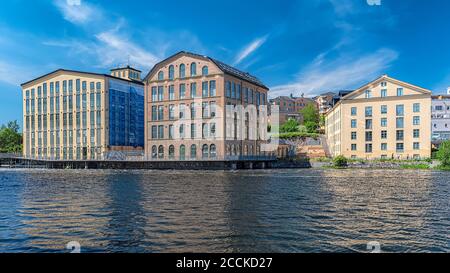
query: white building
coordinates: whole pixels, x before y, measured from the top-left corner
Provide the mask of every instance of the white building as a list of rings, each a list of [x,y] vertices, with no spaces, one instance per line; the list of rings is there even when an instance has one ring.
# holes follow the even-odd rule
[[[444,140],[450,140],[450,88],[447,89],[447,95],[432,96],[432,141],[438,143]]]

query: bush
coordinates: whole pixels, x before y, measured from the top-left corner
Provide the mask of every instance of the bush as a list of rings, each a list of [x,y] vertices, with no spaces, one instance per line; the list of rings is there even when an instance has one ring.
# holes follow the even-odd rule
[[[440,160],[442,168],[443,167],[450,167],[450,141],[446,141],[441,144],[439,149],[436,154],[437,159]]]
[[[341,155],[336,157],[333,160],[333,166],[336,167],[346,167],[348,163],[347,157],[346,159],[345,157]]]

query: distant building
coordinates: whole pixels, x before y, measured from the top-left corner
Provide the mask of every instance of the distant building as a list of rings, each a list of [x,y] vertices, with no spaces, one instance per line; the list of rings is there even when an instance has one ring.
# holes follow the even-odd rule
[[[270,105],[275,105],[279,106],[279,124],[281,125],[290,119],[294,119],[301,123],[304,120],[300,112],[306,106],[311,103],[316,106],[315,100],[301,96],[302,97],[294,97],[292,93],[290,96],[280,96],[276,98],[270,100]]]
[[[430,158],[431,154],[431,91],[411,84],[394,79],[385,75],[345,95],[345,92],[341,93],[341,97],[336,99],[334,107],[326,114],[326,134],[329,151],[332,156],[342,155],[348,158],[375,159],[388,159],[393,158],[397,159]]]
[[[24,144],[23,153],[24,157],[48,160],[95,160],[107,159],[110,152],[143,150],[144,144],[144,85],[140,78],[140,71],[129,67],[111,70],[111,75],[60,69],[32,80],[21,85],[23,96]]]
[[[437,96],[432,96],[432,118],[431,122],[432,126],[432,140],[435,144],[446,140],[450,140],[450,95],[441,95]]]
[[[333,98],[335,97],[336,93],[332,92],[329,92],[322,94],[314,98],[313,98],[317,105],[318,106],[319,114],[322,115],[326,114],[333,106]]]

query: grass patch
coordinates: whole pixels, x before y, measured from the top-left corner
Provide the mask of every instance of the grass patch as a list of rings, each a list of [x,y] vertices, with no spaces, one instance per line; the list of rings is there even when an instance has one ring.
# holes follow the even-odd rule
[[[427,164],[404,164],[400,166],[402,169],[430,169],[430,166]]]
[[[279,139],[284,139],[301,138],[305,138],[309,137],[311,138],[318,139],[319,138],[319,134],[315,133],[296,132],[295,132],[290,132],[286,133],[280,133],[278,136]]]

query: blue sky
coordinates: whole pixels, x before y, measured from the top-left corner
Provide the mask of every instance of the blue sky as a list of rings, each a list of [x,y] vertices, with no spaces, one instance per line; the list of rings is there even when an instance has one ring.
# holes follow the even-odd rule
[[[185,50],[211,56],[258,76],[271,90],[271,96],[294,94],[314,95],[325,91],[356,88],[382,74],[388,74],[399,79],[442,93],[450,84],[450,1],[434,0],[381,0],[381,5],[368,5],[367,0],[316,0],[202,1],[141,1],[47,0],[34,1],[24,0],[11,0],[3,2],[0,14],[0,123],[16,119],[21,122],[21,105],[20,83],[59,68],[73,69],[107,73],[109,69],[128,62],[147,72],[155,63],[181,50]]]

